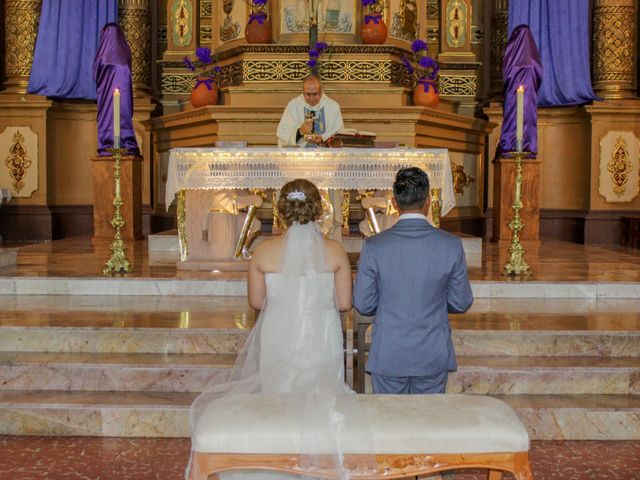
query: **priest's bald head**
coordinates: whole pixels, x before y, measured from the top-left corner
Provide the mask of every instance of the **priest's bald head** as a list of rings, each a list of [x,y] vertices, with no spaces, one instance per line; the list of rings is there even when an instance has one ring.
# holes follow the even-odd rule
[[[311,106],[315,106],[319,103],[322,96],[322,86],[320,78],[315,75],[311,74],[304,78],[303,83],[303,93],[304,99],[307,104]]]

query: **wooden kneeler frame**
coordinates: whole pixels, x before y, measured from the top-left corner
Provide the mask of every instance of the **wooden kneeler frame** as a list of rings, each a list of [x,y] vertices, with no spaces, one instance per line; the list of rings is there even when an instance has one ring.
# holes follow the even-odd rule
[[[504,471],[512,473],[516,480],[533,480],[531,471],[528,452],[499,452],[497,453],[423,454],[391,455],[345,455],[345,463],[351,472],[350,478],[360,480],[389,479],[397,479],[432,474],[457,469],[477,468],[489,469],[487,480],[500,480]],[[336,473],[330,466],[328,470],[316,469],[307,470],[299,464],[299,455],[271,454],[243,454],[194,452],[190,480],[218,479],[218,473],[233,470],[263,470],[278,471],[295,474],[305,474],[311,476],[330,479],[337,478]],[[327,455],[327,464],[332,465],[336,456]],[[370,460],[375,457],[376,466],[368,466],[364,463]],[[207,472],[198,476],[193,472]],[[322,463],[322,456],[316,457]]]

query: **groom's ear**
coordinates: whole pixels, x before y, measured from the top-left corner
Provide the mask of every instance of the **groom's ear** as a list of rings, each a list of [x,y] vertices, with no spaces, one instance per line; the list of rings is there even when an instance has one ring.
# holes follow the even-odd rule
[[[431,202],[431,196],[428,194],[426,198],[423,210],[425,216],[428,216],[428,214]]]
[[[396,211],[400,212],[400,207],[399,209],[398,204],[394,195],[391,199],[392,205]]]

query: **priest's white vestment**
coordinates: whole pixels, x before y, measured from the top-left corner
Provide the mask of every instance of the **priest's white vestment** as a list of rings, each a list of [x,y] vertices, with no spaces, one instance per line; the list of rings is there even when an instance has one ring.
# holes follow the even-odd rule
[[[315,147],[313,144],[307,144],[303,137],[296,141],[297,133],[298,128],[304,123],[307,112],[314,112],[314,133],[321,135],[324,141],[326,140],[345,127],[344,126],[339,104],[323,93],[321,98],[317,105],[311,106],[304,100],[304,96],[301,94],[290,101],[285,109],[277,129],[278,146],[283,147],[297,145],[304,148],[308,145]]]

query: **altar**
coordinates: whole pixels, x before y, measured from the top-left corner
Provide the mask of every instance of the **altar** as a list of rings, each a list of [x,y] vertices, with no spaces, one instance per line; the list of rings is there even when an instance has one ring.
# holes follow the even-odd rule
[[[318,149],[261,148],[177,148],[170,151],[165,194],[165,204],[168,208],[176,197],[178,236],[181,262],[189,259],[189,237],[187,233],[187,222],[202,223],[203,208],[193,209],[187,203],[187,191],[248,189],[262,191],[269,189],[278,189],[287,182],[296,178],[307,178],[320,189],[334,192],[334,213],[341,222],[344,215],[348,215],[348,201],[343,201],[351,190],[390,190],[398,169],[416,165],[425,170],[429,176],[433,206],[433,221],[437,224],[440,217],[446,215],[455,205],[451,167],[447,149],[421,149],[399,148],[394,149],[360,148]]]

